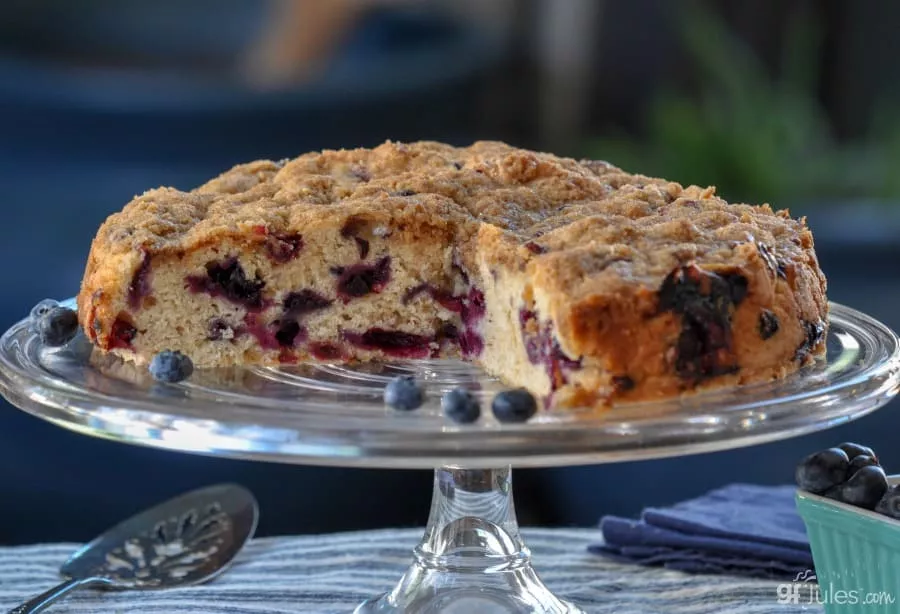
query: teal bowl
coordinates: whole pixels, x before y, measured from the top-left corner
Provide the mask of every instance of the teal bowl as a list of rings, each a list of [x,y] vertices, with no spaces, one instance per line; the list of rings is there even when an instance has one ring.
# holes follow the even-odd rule
[[[798,511],[806,526],[814,562],[817,587],[807,584],[814,576],[798,577],[793,584],[778,586],[779,599],[782,603],[809,604],[822,604],[827,614],[897,614],[900,610],[900,521],[804,491],[798,491],[796,498]],[[893,476],[888,479],[892,485],[900,482],[900,476]]]

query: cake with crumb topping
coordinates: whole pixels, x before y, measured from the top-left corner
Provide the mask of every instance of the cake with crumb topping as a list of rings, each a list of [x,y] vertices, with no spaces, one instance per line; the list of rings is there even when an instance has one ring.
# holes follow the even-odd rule
[[[622,401],[667,397],[706,388],[770,380],[791,373],[823,353],[827,317],[826,280],[817,262],[812,235],[804,222],[764,205],[728,204],[713,190],[625,172],[607,162],[570,159],[487,141],[460,148],[432,142],[386,143],[375,148],[317,152],[278,162],[260,161],[240,165],[190,192],[160,187],[136,197],[101,226],[92,245],[78,301],[79,320],[88,337],[102,350],[141,364],[163,349],[183,351],[199,369],[234,365],[455,358],[474,362],[509,385],[526,387],[552,407],[594,407]]]

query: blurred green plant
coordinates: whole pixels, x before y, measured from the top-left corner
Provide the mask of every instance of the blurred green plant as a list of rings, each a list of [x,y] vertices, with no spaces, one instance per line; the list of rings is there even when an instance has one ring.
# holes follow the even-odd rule
[[[828,118],[816,97],[815,84],[818,73],[819,30],[810,15],[798,14],[786,32],[779,77],[771,77],[759,58],[716,17],[698,3],[684,2],[680,26],[684,46],[697,66],[701,89],[692,95],[666,89],[648,105],[645,139],[609,137],[590,140],[585,156],[609,161],[629,171],[669,178],[684,184],[715,185],[722,196],[735,201],[786,203],[816,200],[872,199],[889,201],[900,197],[900,126],[900,117],[887,106],[876,118],[867,137],[856,143],[837,143]]]

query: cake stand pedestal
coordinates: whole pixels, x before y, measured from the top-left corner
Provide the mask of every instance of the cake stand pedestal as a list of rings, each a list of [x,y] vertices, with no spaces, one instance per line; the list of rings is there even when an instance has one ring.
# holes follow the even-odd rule
[[[467,469],[443,467],[435,470],[433,499],[428,523],[423,539],[414,551],[414,561],[396,587],[391,592],[361,604],[355,614],[445,613],[449,614],[537,612],[551,614],[575,614],[583,611],[554,596],[541,581],[532,566],[530,554],[519,533],[512,496],[510,467],[495,469]]]
[[[555,596],[539,579],[518,529],[511,490],[511,467],[563,466],[668,457],[753,445],[824,429],[862,416],[886,404],[900,389],[900,344],[893,331],[862,313],[832,304],[827,358],[781,381],[712,392],[658,402],[621,405],[599,414],[590,412],[542,413],[527,424],[499,424],[489,414],[473,425],[453,425],[440,414],[440,395],[460,385],[476,392],[486,409],[500,384],[473,366],[451,361],[413,361],[395,364],[301,365],[283,369],[249,368],[197,371],[189,381],[176,385],[156,385],[144,370],[109,357],[85,355],[74,348],[44,348],[23,320],[0,337],[0,391],[10,402],[33,415],[78,432],[117,441],[216,456],[285,463],[436,470],[429,524],[404,576],[391,591],[359,605],[356,614],[574,614],[583,610]],[[381,400],[384,385],[393,375],[415,373],[427,386],[425,406],[413,413],[387,411]]]

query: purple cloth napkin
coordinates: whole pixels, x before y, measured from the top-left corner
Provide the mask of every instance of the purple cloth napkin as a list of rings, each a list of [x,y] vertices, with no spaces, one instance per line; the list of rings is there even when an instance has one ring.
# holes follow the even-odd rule
[[[643,512],[640,521],[608,516],[600,521],[605,543],[588,546],[590,551],[621,561],[647,565],[656,565],[688,572],[738,575],[755,577],[792,579],[814,567],[804,524],[796,511],[793,486],[762,486],[746,484],[734,484],[667,508],[648,508]]]

